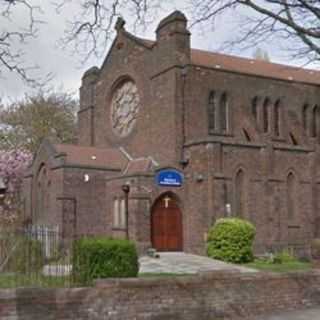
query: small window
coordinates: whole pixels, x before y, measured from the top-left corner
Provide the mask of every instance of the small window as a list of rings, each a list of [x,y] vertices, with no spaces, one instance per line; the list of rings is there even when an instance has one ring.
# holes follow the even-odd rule
[[[215,92],[213,91],[211,91],[209,95],[208,108],[208,115],[209,131],[217,129],[216,128],[215,121],[216,121],[216,117],[215,115],[216,111],[215,104]]]
[[[296,191],[296,181],[295,177],[293,173],[290,173],[287,178],[287,205],[289,222],[295,217],[296,203],[296,196],[297,198]]]
[[[263,107],[263,130],[265,133],[269,131],[269,108],[270,102],[269,98],[267,98],[264,100]]]
[[[280,109],[280,100],[277,100],[275,104],[274,117],[274,126],[275,134],[276,136],[280,136],[280,131],[281,123],[280,125],[281,120]]]
[[[312,137],[317,137],[319,128],[319,108],[316,104],[316,106],[314,106],[312,114],[312,122],[311,133]]]
[[[258,98],[257,96],[253,98],[252,101],[252,113],[256,121],[258,120],[258,109],[257,111],[258,105]]]
[[[222,131],[226,131],[227,129],[227,114],[228,112],[227,107],[228,109],[227,100],[227,95],[228,94],[224,93],[221,95],[220,102],[220,127]]]
[[[243,217],[244,213],[245,199],[245,178],[243,170],[240,169],[237,173],[235,179],[235,210],[236,208],[235,214],[238,216]]]
[[[125,207],[125,200],[123,199],[115,199],[114,202],[114,206],[113,223],[113,227],[116,228],[120,228],[122,229],[126,227]]]

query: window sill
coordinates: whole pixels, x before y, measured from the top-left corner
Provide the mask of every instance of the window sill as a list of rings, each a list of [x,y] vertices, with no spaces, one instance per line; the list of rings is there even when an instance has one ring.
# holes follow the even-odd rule
[[[120,231],[125,232],[127,229],[123,227],[114,227],[113,226],[112,231]]]
[[[299,229],[302,227],[300,225],[296,224],[292,225],[288,225],[288,229]]]

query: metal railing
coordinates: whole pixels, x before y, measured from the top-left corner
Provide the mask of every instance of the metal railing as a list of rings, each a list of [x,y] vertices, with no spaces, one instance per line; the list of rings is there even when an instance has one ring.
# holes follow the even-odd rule
[[[71,257],[72,251],[72,241],[64,239],[57,227],[39,226],[32,226],[9,232],[0,232],[0,288],[5,288],[26,287],[30,286],[35,287],[68,287],[73,285]]]

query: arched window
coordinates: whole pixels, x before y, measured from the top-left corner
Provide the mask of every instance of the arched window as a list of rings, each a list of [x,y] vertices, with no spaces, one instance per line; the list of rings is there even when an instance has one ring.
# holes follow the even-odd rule
[[[228,129],[227,122],[227,117],[228,109],[227,111],[228,106],[227,101],[227,95],[225,92],[221,95],[220,102],[220,127],[222,131],[226,131]]]
[[[295,177],[293,173],[289,173],[288,177],[287,178],[287,203],[288,217],[289,219],[293,219],[295,217],[296,189],[296,181]]]
[[[239,216],[243,216],[244,212],[245,198],[245,178],[244,173],[242,169],[240,169],[237,173],[235,179],[235,215]]]
[[[257,96],[253,98],[252,101],[252,113],[256,121],[258,120],[258,109],[257,111],[258,105],[258,98]]]
[[[216,129],[216,125],[215,124],[216,119],[215,112],[216,114],[215,99],[215,92],[213,91],[211,91],[209,95],[208,106],[208,118],[209,132]]]
[[[265,98],[263,105],[263,132],[268,132],[269,130],[269,108],[270,102],[269,98]]]
[[[306,132],[308,129],[308,112],[309,106],[310,105],[306,104],[303,106],[302,115],[302,120],[303,128]]]
[[[39,218],[44,215],[46,199],[46,195],[45,192],[47,185],[47,170],[45,165],[43,163],[40,168],[38,172],[37,178],[36,199],[36,218]]]
[[[312,137],[316,137],[318,135],[319,123],[319,108],[316,104],[313,109],[312,116],[312,120],[311,135]]]
[[[280,107],[280,100],[277,100],[275,104],[274,115],[274,126],[275,134],[276,136],[280,136],[281,121],[281,117],[280,112],[281,112]]]

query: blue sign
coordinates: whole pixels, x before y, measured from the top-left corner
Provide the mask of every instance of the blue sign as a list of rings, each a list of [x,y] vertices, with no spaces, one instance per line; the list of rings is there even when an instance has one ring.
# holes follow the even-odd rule
[[[183,181],[183,174],[176,170],[172,169],[163,169],[165,170],[160,170],[156,176],[156,181],[159,186],[174,187],[179,187],[182,185]]]

